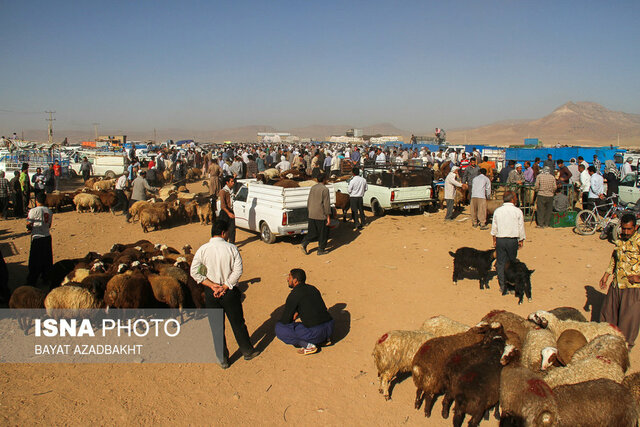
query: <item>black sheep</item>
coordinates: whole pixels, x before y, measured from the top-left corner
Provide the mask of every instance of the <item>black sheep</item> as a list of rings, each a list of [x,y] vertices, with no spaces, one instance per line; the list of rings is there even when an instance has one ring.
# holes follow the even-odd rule
[[[505,266],[505,275],[506,287],[505,291],[512,289],[514,289],[516,297],[519,299],[518,304],[522,304],[525,293],[530,303],[532,301],[531,290],[531,274],[536,270],[529,270],[525,264],[516,259],[516,260],[508,262]]]
[[[480,289],[489,289],[489,278],[495,256],[495,249],[482,251],[468,247],[461,247],[454,253],[450,251],[450,255],[454,258],[453,277],[453,282],[456,286],[458,279],[462,278],[465,272],[476,271],[479,276]]]

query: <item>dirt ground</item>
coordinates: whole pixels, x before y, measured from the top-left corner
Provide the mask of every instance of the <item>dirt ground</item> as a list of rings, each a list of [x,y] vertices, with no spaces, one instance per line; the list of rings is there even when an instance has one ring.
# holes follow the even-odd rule
[[[452,223],[443,223],[443,212],[427,215],[390,214],[374,219],[367,211],[369,226],[357,233],[345,224],[331,234],[328,256],[316,256],[314,243],[308,256],[302,254],[295,239],[286,239],[267,246],[254,234],[238,230],[237,240],[244,262],[243,287],[245,292],[244,309],[247,325],[256,346],[264,352],[256,359],[246,362],[236,353],[229,370],[222,370],[218,365],[170,364],[84,365],[0,364],[0,419],[2,424],[180,424],[290,424],[365,425],[450,425],[451,421],[440,418],[438,400],[432,418],[426,421],[422,412],[412,409],[415,389],[411,378],[405,378],[394,387],[389,403],[378,393],[377,376],[370,353],[376,340],[383,332],[394,329],[416,329],[428,317],[442,314],[471,325],[492,309],[507,309],[525,316],[536,309],[550,309],[558,306],[591,307],[586,318],[596,315],[604,295],[594,289],[607,265],[612,245],[593,236],[580,237],[568,229],[538,229],[527,223],[527,240],[518,257],[535,271],[532,276],[533,302],[518,305],[514,296],[500,296],[495,277],[489,290],[480,291],[477,280],[461,280],[457,286],[451,285],[452,259],[448,252],[464,245],[486,250],[491,244],[490,232],[472,228],[465,211]],[[54,215],[53,236],[54,260],[80,256],[91,250],[105,253],[115,242],[128,243],[143,238],[177,247],[188,243],[197,248],[208,240],[210,228],[197,223],[144,234],[138,224],[127,224],[122,216],[68,212]],[[336,322],[335,344],[311,356],[299,356],[293,348],[274,339],[273,327],[287,295],[286,276],[292,267],[305,268],[309,282],[319,288]],[[23,220],[0,221],[0,247],[10,268],[10,283],[14,288],[24,282],[29,243]],[[231,353],[238,349],[229,326],[226,330]],[[633,368],[639,361],[638,348],[631,353]],[[493,418],[482,425],[498,425]]]

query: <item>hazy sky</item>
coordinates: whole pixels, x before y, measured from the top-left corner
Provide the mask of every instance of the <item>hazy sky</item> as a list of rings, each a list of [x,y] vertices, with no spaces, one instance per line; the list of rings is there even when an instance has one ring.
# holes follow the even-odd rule
[[[101,127],[128,131],[171,128],[212,129],[258,124],[271,125],[281,129],[316,124],[348,124],[359,127],[385,121],[410,131],[483,125],[504,119],[541,117],[569,100],[597,102],[613,110],[640,114],[640,1],[626,1],[334,1],[198,1],[32,1],[0,0],[0,71],[0,131],[46,128],[45,114],[25,114],[56,109],[57,129],[93,130],[91,123],[100,121]]]

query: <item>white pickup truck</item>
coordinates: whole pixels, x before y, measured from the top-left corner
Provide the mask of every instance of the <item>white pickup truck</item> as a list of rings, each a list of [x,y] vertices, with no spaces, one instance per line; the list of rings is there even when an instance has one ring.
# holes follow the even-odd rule
[[[368,188],[363,197],[363,205],[371,209],[375,216],[382,216],[387,210],[414,210],[423,211],[426,206],[434,204],[433,192],[431,184],[425,176],[426,172],[424,168],[375,166],[362,168],[362,176],[367,180]],[[336,190],[348,194],[348,181],[333,183]]]
[[[125,165],[124,158],[122,153],[80,151],[70,159],[70,173],[72,174],[81,175],[80,168],[82,163],[82,158],[86,156],[88,160],[92,165],[92,175],[97,176],[104,176],[107,178],[111,179],[124,173],[125,169]]]
[[[286,188],[271,185],[267,185],[252,179],[239,180],[233,203],[236,227],[255,232],[259,232],[261,240],[270,244],[275,242],[278,236],[284,236],[302,234],[307,233],[308,219],[307,202],[309,195],[310,187]],[[332,185],[328,185],[331,205],[335,205],[335,190]],[[331,229],[338,224],[337,220],[332,220]]]

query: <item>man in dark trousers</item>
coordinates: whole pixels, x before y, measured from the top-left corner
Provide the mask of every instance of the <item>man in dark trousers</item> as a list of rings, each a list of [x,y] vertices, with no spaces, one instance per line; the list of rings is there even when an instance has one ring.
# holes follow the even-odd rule
[[[360,230],[365,224],[365,216],[363,206],[363,198],[364,194],[368,188],[368,185],[365,178],[359,176],[359,167],[353,167],[352,172],[353,176],[348,185],[348,191],[350,198],[350,207],[355,227]]]
[[[496,210],[493,215],[491,234],[493,238],[493,245],[496,249],[496,269],[500,288],[502,295],[506,295],[507,291],[505,279],[505,264],[509,261],[514,261],[517,257],[518,249],[523,246],[525,238],[524,219],[522,211],[514,205],[517,203],[517,196],[515,192],[511,191],[505,191],[503,198],[504,204]]]
[[[326,247],[330,222],[331,208],[328,188],[323,184],[325,176],[324,173],[319,173],[317,177],[317,183],[310,189],[308,201],[308,232],[302,242],[301,247],[303,253],[308,254],[307,247],[311,241],[318,240],[318,248],[317,255],[323,255],[327,254]]]
[[[244,360],[250,360],[259,355],[260,351],[255,349],[251,343],[244,317],[242,305],[241,293],[237,286],[243,271],[243,265],[241,256],[236,246],[228,242],[228,223],[222,220],[216,220],[212,226],[210,241],[199,248],[195,254],[192,263],[190,273],[192,278],[198,283],[204,286],[205,303],[207,308],[222,308],[231,326],[240,350],[244,356]],[[224,360],[220,363],[224,370],[229,366],[228,359],[229,354],[225,337],[224,342]],[[200,271],[203,266],[205,272]]]
[[[235,215],[233,209],[233,199],[232,197],[236,182],[234,176],[227,176],[224,181],[225,185],[218,193],[218,198],[220,201],[220,209],[219,218],[227,222],[228,226],[227,236],[230,243],[235,244],[236,231],[235,224]]]
[[[312,354],[318,351],[318,345],[329,342],[334,328],[334,321],[327,309],[320,292],[317,288],[306,283],[306,275],[304,270],[296,268],[291,270],[287,279],[288,285],[292,290],[287,298],[284,310],[280,321],[276,323],[275,330],[276,336],[284,343],[300,347],[298,353],[304,355]],[[295,322],[298,318],[302,322]]]
[[[31,245],[28,263],[28,268],[27,285],[35,286],[40,276],[45,277],[53,265],[52,244],[50,232],[50,228],[52,223],[52,213],[46,205],[46,196],[44,192],[40,192],[35,196],[36,206],[29,210],[27,221],[27,228],[31,233]]]

